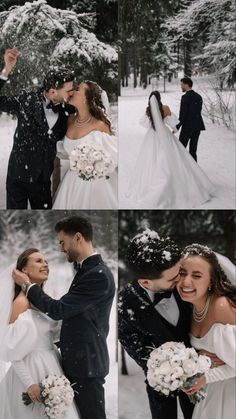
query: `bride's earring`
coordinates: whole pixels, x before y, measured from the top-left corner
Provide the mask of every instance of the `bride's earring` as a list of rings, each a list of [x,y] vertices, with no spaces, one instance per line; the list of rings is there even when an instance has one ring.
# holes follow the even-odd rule
[[[212,288],[211,289],[211,284],[208,288],[209,293],[210,292]]]

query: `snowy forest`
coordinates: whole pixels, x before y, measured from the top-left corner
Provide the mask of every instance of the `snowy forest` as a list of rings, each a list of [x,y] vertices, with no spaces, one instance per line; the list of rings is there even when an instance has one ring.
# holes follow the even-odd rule
[[[0,23],[1,27],[0,38],[0,57],[4,56],[3,51],[7,48],[17,48],[20,52],[20,59],[7,87],[8,93],[14,93],[25,87],[32,88],[32,86],[38,87],[41,83],[44,75],[49,67],[67,66],[73,69],[78,80],[88,79],[98,81],[114,101],[117,93],[117,2],[113,0],[83,0],[76,2],[69,0],[37,0],[33,1],[11,0],[1,1],[0,10]]]
[[[136,234],[146,228],[150,228],[157,231],[162,236],[170,236],[179,246],[183,247],[192,243],[199,243],[208,246],[214,250],[228,257],[234,263],[236,262],[235,241],[235,237],[234,233],[236,222],[236,215],[234,211],[221,210],[217,211],[207,210],[182,210],[176,211],[166,210],[144,211],[127,211],[121,210],[119,213],[119,286],[122,287],[126,282],[130,281],[130,276],[126,264],[125,257],[128,243]]]
[[[94,230],[94,248],[101,253],[112,271],[116,274],[117,266],[117,213],[113,211],[44,211],[37,210],[33,211],[23,210],[16,210],[12,211],[8,211],[0,211],[0,266],[1,270],[15,262],[20,253],[27,248],[32,247],[36,247],[43,253],[50,263],[57,264],[58,262],[65,263],[65,256],[61,254],[59,245],[54,228],[57,221],[65,217],[76,214],[90,219]]]
[[[132,72],[134,88],[138,83],[145,87],[149,84],[151,77],[162,77],[170,81],[180,72],[187,76],[212,74],[217,78],[215,82],[219,88],[232,88],[236,80],[235,66],[236,62],[235,53],[235,4],[234,0],[139,0],[132,0],[128,2],[121,0],[119,4],[119,36],[121,45],[120,64],[120,70],[122,86],[127,86],[129,82],[129,77]],[[132,9],[132,15],[128,11]]]

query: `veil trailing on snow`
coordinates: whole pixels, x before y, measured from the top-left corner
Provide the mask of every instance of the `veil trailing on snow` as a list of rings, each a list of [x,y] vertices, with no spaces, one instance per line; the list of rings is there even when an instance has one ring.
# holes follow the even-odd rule
[[[13,264],[6,269],[6,270],[1,273],[0,278],[0,342],[3,342],[6,335],[10,317],[11,313],[12,303],[14,295],[14,282],[12,278],[12,271],[15,267],[15,264]],[[0,383],[3,378],[8,368],[8,363],[4,361],[5,357],[4,358],[4,353],[0,345]]]

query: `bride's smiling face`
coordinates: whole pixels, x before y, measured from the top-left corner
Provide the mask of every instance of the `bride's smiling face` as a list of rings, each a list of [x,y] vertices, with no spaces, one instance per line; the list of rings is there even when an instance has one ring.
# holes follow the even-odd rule
[[[210,264],[204,259],[200,256],[190,256],[181,260],[181,266],[179,275],[180,279],[177,285],[177,289],[180,295],[183,300],[192,303],[204,297],[208,294],[208,289],[211,285],[211,281]]]
[[[48,278],[49,273],[48,262],[47,262],[42,254],[38,252],[35,252],[30,255],[25,266],[22,270],[22,272],[26,273],[29,277],[31,281],[40,284],[47,280]]]
[[[87,91],[88,87],[86,83],[81,83],[73,93],[73,96],[70,98],[69,103],[79,109],[79,107],[84,106],[87,102],[86,93],[86,89]]]

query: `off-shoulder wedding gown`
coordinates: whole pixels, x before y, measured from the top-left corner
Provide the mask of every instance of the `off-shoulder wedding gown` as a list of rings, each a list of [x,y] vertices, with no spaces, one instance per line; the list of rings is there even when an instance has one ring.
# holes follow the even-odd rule
[[[118,209],[118,203],[117,169],[114,171],[108,179],[101,179],[86,181],[79,178],[76,172],[69,169],[66,173],[59,186],[53,206],[53,209]],[[58,157],[65,159],[69,159],[70,154],[76,146],[84,144],[100,146],[102,150],[106,153],[117,163],[117,140],[115,136],[107,134],[103,132],[94,130],[80,139],[73,140],[67,137],[64,138],[64,140],[57,143]]]
[[[235,397],[236,393],[236,326],[232,325],[224,325],[219,323],[215,323],[206,334],[205,336],[198,338],[191,336],[191,343],[194,348],[198,350],[203,349],[216,354],[219,358],[225,362],[225,365],[216,368],[212,368],[207,374],[207,397],[195,405],[194,411],[192,419],[235,419],[236,409],[236,401]]]
[[[155,123],[156,131],[152,127],[149,118],[145,115],[140,122],[143,125],[147,128],[147,132],[142,142],[138,157],[133,170],[131,174],[128,189],[126,193],[126,197],[130,202],[130,208],[163,209],[184,209],[197,208],[210,199],[214,191],[214,187],[206,175],[185,148],[170,130],[167,125],[174,129],[178,121],[176,117],[173,113],[171,116],[167,116],[164,120],[158,114],[159,120]]]
[[[37,403],[33,405],[25,406],[22,400],[22,393],[26,391],[31,384],[37,384],[49,374],[53,374],[62,375],[63,373],[60,363],[59,353],[53,343],[54,335],[58,322],[56,322],[37,310],[29,309],[26,312],[22,313],[14,323],[8,326],[7,336],[1,344],[4,346],[5,360],[12,362],[11,366],[0,383],[0,415],[1,419],[45,419],[43,404]],[[74,403],[73,403],[61,419],[79,419],[79,415]]]

